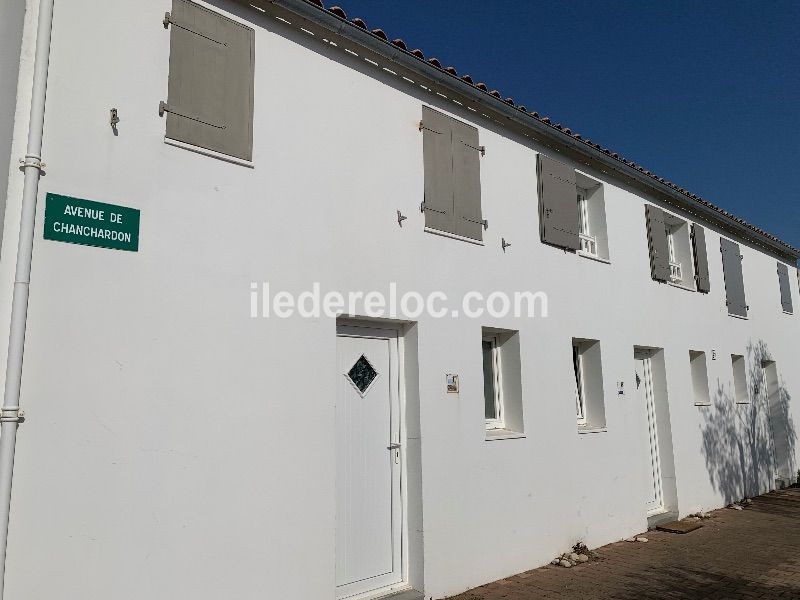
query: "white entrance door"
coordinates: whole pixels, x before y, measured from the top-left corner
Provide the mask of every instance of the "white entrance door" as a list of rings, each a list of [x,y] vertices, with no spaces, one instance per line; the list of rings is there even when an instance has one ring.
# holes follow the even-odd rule
[[[653,514],[662,511],[664,507],[663,500],[663,491],[658,439],[656,410],[651,367],[651,360],[648,352],[641,352],[637,351],[635,355],[635,362],[637,399],[646,411],[648,448],[646,468],[647,489],[646,494],[646,509],[648,514]]]
[[[340,326],[337,330],[338,385],[335,414],[336,420],[336,577],[337,599],[382,590],[403,583],[401,528],[403,515],[401,493],[401,466],[398,358],[398,337],[395,331],[358,327]]]

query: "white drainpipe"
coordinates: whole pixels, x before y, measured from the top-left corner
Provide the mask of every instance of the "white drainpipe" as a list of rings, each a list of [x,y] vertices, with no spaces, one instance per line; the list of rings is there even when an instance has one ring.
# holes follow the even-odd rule
[[[0,600],[3,598],[5,565],[16,435],[21,413],[19,407],[33,242],[39,179],[42,170],[41,153],[54,0],[40,0],[39,8],[31,104],[26,156],[22,162],[24,170],[24,182],[10,327],[4,398],[0,416]]]

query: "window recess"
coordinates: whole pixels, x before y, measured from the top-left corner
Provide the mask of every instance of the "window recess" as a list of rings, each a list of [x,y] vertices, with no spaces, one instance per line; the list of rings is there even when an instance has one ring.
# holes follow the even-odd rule
[[[604,185],[576,171],[576,192],[578,204],[580,246],[577,253],[593,258],[599,258],[606,261],[610,259],[608,242],[604,196]]]
[[[659,208],[652,205],[645,205],[649,252],[650,256],[651,272],[653,279],[670,283],[691,289],[696,289],[695,272],[695,263],[692,248],[692,242],[690,234],[689,223],[685,220],[663,211]]]
[[[574,381],[574,391],[576,418],[579,430],[600,429],[605,428],[606,424],[600,342],[596,340],[580,338],[572,338],[572,362]]]
[[[521,367],[518,332],[488,328],[482,328],[482,362],[484,413],[487,433],[487,439],[506,433],[524,434],[524,426],[522,412]]]
[[[537,174],[541,239],[545,243],[570,250],[589,257],[602,259],[608,261],[609,257],[603,189],[602,184],[566,165],[540,153],[537,157]]]
[[[707,406],[711,405],[709,389],[706,354],[702,351],[689,350],[689,356],[694,404],[697,406]]]
[[[735,398],[736,404],[746,404],[750,402],[749,391],[747,385],[746,363],[744,355],[731,355]]]
[[[166,117],[166,138],[247,161],[252,161],[254,90],[254,30],[213,11],[187,0],[173,0],[171,12],[166,14],[162,25],[170,30],[169,76],[167,101],[160,101],[159,114]]]
[[[480,157],[485,154],[485,147],[479,146],[478,129],[423,105],[423,116],[420,126],[423,136],[424,182],[424,200],[420,207],[425,216],[425,227],[471,240],[482,241],[482,233],[488,226],[488,221],[482,218],[480,180]]]

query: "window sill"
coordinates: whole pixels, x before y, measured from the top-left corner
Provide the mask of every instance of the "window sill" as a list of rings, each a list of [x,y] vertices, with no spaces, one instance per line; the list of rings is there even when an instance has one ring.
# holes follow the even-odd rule
[[[577,253],[578,255],[587,259],[595,261],[606,264],[611,264],[611,260],[598,256],[583,252],[579,250]]]
[[[506,429],[491,429],[486,431],[486,441],[502,440],[507,439],[517,439],[526,438],[525,433],[511,431]]]
[[[578,434],[588,434],[608,432],[607,427],[603,426],[604,427],[594,427],[586,425],[581,425],[583,426],[578,426]]]
[[[482,246],[486,244],[482,241],[469,238],[448,232],[427,227],[425,227],[424,230],[425,232],[444,237],[455,239],[469,243]]]
[[[735,404],[740,405],[750,405],[751,403],[749,400],[747,401],[736,401]]]
[[[163,142],[168,145],[180,148],[217,159],[249,168],[254,170],[254,162],[242,159],[190,144],[169,138],[165,137]]]
[[[783,314],[789,315],[793,315],[793,311],[789,311],[783,310]]]
[[[680,283],[671,281],[667,281],[667,282],[670,286],[678,288],[686,291],[695,292],[697,291],[696,287],[692,286],[690,286]]]
[[[733,318],[744,320],[749,320],[748,316],[736,315],[737,314],[728,313],[728,317],[729,316]]]
[[[694,405],[696,407],[711,407],[713,403],[709,402],[699,402],[701,403],[695,402]]]

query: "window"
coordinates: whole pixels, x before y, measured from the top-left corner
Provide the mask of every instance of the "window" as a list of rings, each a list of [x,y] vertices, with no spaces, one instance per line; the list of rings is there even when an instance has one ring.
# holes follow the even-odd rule
[[[747,386],[746,365],[744,356],[740,355],[731,355],[735,397],[735,402],[739,404],[749,403],[749,392]]]
[[[689,353],[694,404],[698,406],[706,406],[711,404],[709,390],[706,356],[705,352],[701,351],[694,351],[690,350]]]
[[[537,170],[540,218],[540,231],[542,242],[575,251],[579,254],[608,261],[609,257],[603,190],[602,184],[566,165],[540,153],[537,157]]]
[[[604,393],[600,344],[597,340],[578,338],[572,338],[572,362],[574,378],[574,394],[577,423],[580,431],[594,430],[604,428],[606,424],[604,405]]]
[[[521,366],[518,332],[491,328],[482,328],[482,365],[484,413],[488,439],[515,434],[517,437],[524,432],[522,413]]]
[[[167,101],[161,103],[159,112],[162,116],[166,114],[166,138],[248,161],[252,160],[254,88],[254,30],[213,11],[187,0],[173,0],[172,11],[165,16],[164,25],[170,27],[169,79]]]
[[[425,215],[425,227],[435,231],[448,233],[467,240],[482,241],[482,233],[488,222],[481,217],[480,158],[485,149],[479,145],[478,129],[425,106],[420,127],[423,133],[424,179],[424,200],[420,208]]]
[[[793,311],[791,288],[789,282],[789,274],[787,265],[782,263],[777,263],[777,271],[779,282],[779,287],[782,310],[786,313],[792,313]]]
[[[499,357],[496,336],[484,337],[482,344],[485,416],[488,429],[503,428],[503,419]]]
[[[677,283],[681,282],[683,278],[682,273],[682,265],[677,258],[675,248],[675,233],[672,227],[668,226],[666,229],[668,245],[668,252],[670,271],[670,280]]]
[[[597,246],[596,239],[591,234],[588,206],[588,200],[589,192],[586,188],[577,187],[577,196],[579,223],[580,251],[593,256],[597,256]]]
[[[573,367],[576,384],[576,413],[578,425],[586,425],[586,407],[584,391],[582,362],[579,344],[573,343]]]
[[[747,317],[749,308],[746,301],[743,279],[742,261],[743,259],[738,244],[724,238],[720,238],[720,249],[722,256],[723,269],[726,293],[726,303],[729,315],[741,317]]]
[[[652,279],[671,283],[686,288],[705,292],[709,290],[704,231],[702,227],[694,226],[690,235],[690,225],[686,220],[668,213],[652,205],[645,205],[646,217]]]

